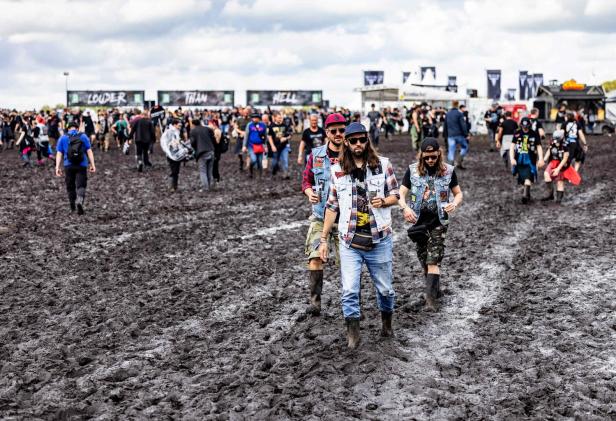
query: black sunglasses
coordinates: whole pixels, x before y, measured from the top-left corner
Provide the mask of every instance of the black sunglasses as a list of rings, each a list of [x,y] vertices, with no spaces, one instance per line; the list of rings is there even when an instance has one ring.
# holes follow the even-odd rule
[[[366,137],[363,137],[359,138],[352,138],[348,139],[349,144],[354,145],[358,143],[359,142],[362,144],[364,144],[368,142],[368,138]]]
[[[328,129],[331,133],[335,135],[336,134],[344,134],[345,130],[345,128],[341,128],[335,129],[337,128],[331,128],[333,129]]]
[[[438,155],[431,155],[429,156],[424,156],[423,159],[425,161],[434,161],[438,160]]]

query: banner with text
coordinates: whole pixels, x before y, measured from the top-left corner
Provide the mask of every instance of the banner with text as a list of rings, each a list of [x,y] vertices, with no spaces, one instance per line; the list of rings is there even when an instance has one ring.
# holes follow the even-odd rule
[[[508,88],[506,96],[506,100],[510,101],[514,101],[515,100],[516,92],[517,89],[515,88]]]
[[[159,104],[163,106],[206,106],[229,107],[234,107],[234,91],[214,91],[192,90],[179,90],[177,91],[158,91],[157,95]]]
[[[322,91],[302,90],[248,90],[246,104],[252,106],[322,106],[323,102]]]
[[[363,72],[364,76],[364,86],[380,85],[384,83],[384,71],[365,71]]]
[[[144,104],[144,91],[129,91],[125,90],[119,91],[108,91],[98,90],[96,91],[67,91],[67,107],[73,107],[77,106],[86,107],[142,107]]]
[[[487,70],[487,98],[494,100],[499,100],[501,96],[501,70]]]

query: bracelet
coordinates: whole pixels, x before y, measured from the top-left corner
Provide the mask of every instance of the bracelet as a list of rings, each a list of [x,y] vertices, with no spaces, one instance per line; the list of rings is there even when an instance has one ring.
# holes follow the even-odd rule
[[[328,242],[327,238],[325,238],[321,237],[320,239],[320,243],[328,243]]]

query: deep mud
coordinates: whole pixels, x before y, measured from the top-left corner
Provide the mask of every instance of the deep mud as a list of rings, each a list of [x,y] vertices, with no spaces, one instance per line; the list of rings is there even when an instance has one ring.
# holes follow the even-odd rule
[[[383,341],[378,335],[380,321],[371,284],[364,281],[362,343],[356,352],[347,352],[338,295],[339,278],[334,268],[327,269],[324,290],[324,312],[320,318],[305,317],[308,284],[303,249],[309,209],[298,189],[299,182],[250,182],[237,171],[235,158],[228,153],[223,162],[223,186],[209,195],[199,194],[194,162],[181,169],[179,192],[170,196],[165,189],[166,164],[159,152],[154,158],[155,169],[138,175],[129,156],[97,153],[98,173],[90,179],[85,217],[69,214],[62,180],[52,176],[52,167],[23,171],[13,150],[0,153],[0,419],[127,419],[140,418],[229,419],[616,419],[616,296],[614,183],[615,139],[594,137],[580,188],[568,188],[563,205],[520,204],[514,181],[482,139],[473,139],[467,170],[458,174],[466,198],[449,231],[442,280],[448,291],[439,314],[424,313],[411,304],[421,292],[420,268],[398,211],[394,211],[396,232],[394,271],[398,307],[394,320],[396,339]],[[399,138],[382,146],[382,153],[392,158],[399,181],[410,156],[405,139]],[[542,185],[532,191],[535,198],[543,194]]]

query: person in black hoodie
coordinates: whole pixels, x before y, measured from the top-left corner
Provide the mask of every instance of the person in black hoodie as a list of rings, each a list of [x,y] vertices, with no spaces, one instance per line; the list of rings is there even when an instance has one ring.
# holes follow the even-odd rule
[[[213,188],[215,182],[213,175],[214,154],[216,139],[213,129],[202,125],[200,119],[193,119],[191,123],[190,138],[191,144],[195,152],[195,157],[198,163],[200,178],[202,185],[202,190],[207,191]]]
[[[132,134],[133,132],[136,148],[136,154],[139,172],[143,172],[143,166],[150,167],[152,166],[149,160],[149,156],[150,144],[155,141],[155,131],[154,126],[146,111],[144,111],[141,117],[134,124],[132,128]]]

